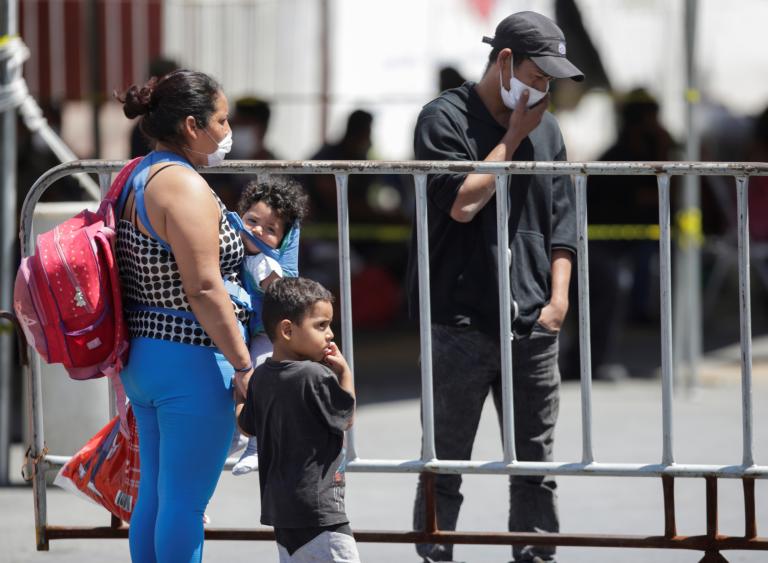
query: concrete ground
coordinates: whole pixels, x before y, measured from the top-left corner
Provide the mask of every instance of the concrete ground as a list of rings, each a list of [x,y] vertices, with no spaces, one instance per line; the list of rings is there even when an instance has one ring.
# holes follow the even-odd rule
[[[693,395],[676,397],[674,405],[674,453],[678,463],[739,464],[741,459],[741,399],[738,370],[731,349],[709,355],[702,369],[702,385]],[[627,478],[559,477],[561,528],[566,533],[663,534],[663,509],[661,485],[657,478]],[[616,384],[595,382],[593,401],[594,446],[597,461],[656,463],[661,457],[661,409],[659,379],[632,379]],[[31,489],[21,485],[0,489],[0,561],[12,563],[42,562],[81,563],[130,560],[126,540],[61,540],[52,542],[48,553],[35,551]],[[360,385],[361,403],[356,424],[358,454],[368,458],[416,458],[420,447],[419,402],[405,391],[384,401],[365,401],[366,385]],[[415,475],[377,475],[352,473],[348,475],[348,511],[354,529],[410,529]],[[458,529],[478,531],[505,530],[507,505],[505,478],[497,476],[466,476],[463,489],[465,500]],[[258,525],[259,509],[257,476],[235,477],[225,472],[208,509],[212,527],[252,527]],[[700,561],[700,552],[590,548],[560,548],[560,561],[571,563],[644,562],[649,560],[678,563]],[[563,384],[560,420],[558,424],[556,458],[562,461],[577,461],[581,454],[579,385],[573,381]],[[757,343],[755,348],[754,425],[755,459],[762,464],[768,457],[768,360],[768,342]],[[53,486],[48,491],[49,523],[60,525],[106,525],[110,521],[105,511]],[[705,533],[705,487],[702,479],[676,480],[677,522],[680,535],[693,535]],[[207,541],[204,561],[276,561],[276,550],[271,542]],[[744,534],[741,482],[722,480],[719,487],[720,531],[726,535]],[[491,403],[487,403],[473,454],[474,459],[492,460],[501,458],[500,438]],[[360,553],[365,562],[418,561],[411,545],[360,544]],[[472,562],[502,562],[510,560],[509,547],[456,546],[456,560]],[[768,481],[757,481],[758,534],[768,536]],[[767,552],[725,552],[729,562],[768,562]],[[15,449],[12,467],[20,466],[21,446]]]

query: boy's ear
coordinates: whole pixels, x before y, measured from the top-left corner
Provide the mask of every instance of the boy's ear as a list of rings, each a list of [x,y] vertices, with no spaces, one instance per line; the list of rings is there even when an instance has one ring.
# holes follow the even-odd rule
[[[277,329],[278,334],[286,341],[290,341],[292,334],[292,322],[288,319],[284,319],[279,322]]]

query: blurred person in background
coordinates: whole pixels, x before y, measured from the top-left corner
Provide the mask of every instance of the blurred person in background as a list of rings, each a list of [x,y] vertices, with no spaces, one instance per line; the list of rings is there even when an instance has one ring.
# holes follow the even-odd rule
[[[271,115],[271,108],[269,102],[260,98],[252,96],[247,96],[236,99],[234,115],[232,121],[233,137],[238,139],[238,143],[233,145],[232,158],[244,160],[272,160],[277,158],[273,152],[266,146],[265,140],[269,127]]]
[[[768,176],[754,176],[749,179],[749,187],[750,233],[753,239],[760,241],[768,241]],[[751,138],[748,149],[748,160],[754,162],[768,162],[768,106],[754,119]]]
[[[390,224],[403,225],[407,220],[402,207],[407,184],[406,178],[399,175],[375,174],[353,174],[348,177],[348,199],[350,224],[360,227],[351,239],[352,269],[353,320],[358,328],[380,328],[392,324],[403,311],[403,299],[400,281],[404,274],[406,259],[405,245],[378,238],[374,227]],[[339,286],[338,271],[338,247],[335,237],[337,230],[337,190],[334,175],[322,174],[301,177],[311,202],[307,226],[321,230],[324,235],[319,238],[307,237],[302,239],[302,271],[307,277],[317,280],[337,294]],[[376,160],[372,155],[373,114],[358,108],[349,114],[344,134],[338,141],[326,143],[309,158],[312,160]]]
[[[366,111],[359,109],[349,114],[344,135],[336,142],[323,144],[309,159],[337,161],[342,160],[367,160],[372,144],[373,115]],[[310,217],[312,221],[321,222],[336,223],[337,218],[336,199],[336,183],[333,175],[309,175],[304,178],[311,205]],[[373,214],[367,201],[367,194],[374,180],[373,175],[350,175],[349,180],[349,204],[350,214],[360,219],[369,219]]]
[[[265,100],[252,96],[240,97],[235,101],[233,115],[230,120],[233,134],[233,147],[229,157],[233,160],[272,160],[276,158],[273,152],[266,146],[265,139],[268,131],[271,115],[270,104]],[[228,208],[232,209],[236,208],[238,202],[247,184],[257,178],[251,174],[210,174],[204,176]]]
[[[653,284],[653,263],[658,251],[658,240],[625,239],[590,237],[589,268],[592,370],[594,379],[612,381],[623,379],[629,375],[626,366],[611,357],[626,318],[630,322],[645,324],[653,322],[657,314],[653,308],[658,302],[658,285]],[[618,131],[617,140],[597,159],[601,161],[668,161],[673,157],[674,141],[659,120],[659,104],[647,90],[638,87],[619,98],[616,108]],[[588,220],[590,225],[658,225],[658,190],[656,177],[645,175],[595,175],[589,177],[587,191]],[[564,352],[562,370],[564,379],[577,379],[579,375],[578,336],[573,336]],[[578,284],[575,278],[571,288],[571,303],[578,307]]]
[[[463,85],[466,80],[456,68],[450,65],[447,65],[440,68],[438,75],[438,93],[454,88],[457,88]]]

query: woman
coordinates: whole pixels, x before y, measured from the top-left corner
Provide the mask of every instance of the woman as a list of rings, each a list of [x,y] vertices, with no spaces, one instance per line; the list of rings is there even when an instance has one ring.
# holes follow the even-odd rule
[[[204,511],[218,481],[234,430],[231,377],[250,375],[252,367],[242,328],[248,313],[230,297],[223,278],[233,278],[244,257],[243,243],[226,219],[226,209],[194,167],[220,164],[232,143],[226,95],[212,78],[199,72],[179,70],[139,88],[133,85],[120,100],[127,118],[142,116],[140,127],[156,149],[138,165],[123,193],[117,237],[117,256],[131,341],[130,357],[121,377],[138,423],[141,470],[138,501],[131,520],[129,545],[133,562],[201,561],[202,557]]]

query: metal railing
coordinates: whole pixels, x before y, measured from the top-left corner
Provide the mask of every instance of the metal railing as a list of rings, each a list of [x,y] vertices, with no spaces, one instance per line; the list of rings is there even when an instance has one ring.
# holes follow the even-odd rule
[[[716,163],[688,162],[646,163],[598,162],[579,163],[557,162],[437,162],[415,161],[391,162],[355,161],[232,161],[214,168],[205,168],[205,173],[280,174],[335,174],[337,190],[341,292],[341,323],[345,357],[354,370],[349,247],[348,175],[356,174],[412,174],[415,184],[420,307],[422,456],[416,459],[368,459],[358,454],[352,430],[349,434],[347,470],[353,472],[424,473],[427,481],[427,530],[402,532],[354,531],[358,541],[585,546],[687,549],[706,551],[705,560],[723,560],[718,552],[725,549],[768,550],[768,537],[758,537],[755,516],[755,479],[768,479],[768,466],[755,464],[753,441],[752,372],[747,188],[749,176],[768,176],[767,163]],[[503,459],[494,461],[436,459],[434,437],[431,324],[429,292],[429,248],[427,234],[427,175],[437,173],[479,173],[496,175],[496,201],[505,201],[506,176],[523,174],[572,175],[575,180],[578,261],[582,442],[581,461],[530,462],[517,459],[514,444],[511,347],[502,344],[502,424]],[[588,175],[656,175],[659,197],[661,320],[661,379],[663,428],[661,460],[644,463],[604,463],[596,460],[592,439],[592,390],[591,377],[587,214],[586,195]],[[670,176],[734,176],[738,210],[739,295],[741,328],[742,460],[731,465],[679,464],[675,462],[673,421],[672,291],[670,205]],[[505,532],[493,533],[443,531],[437,530],[432,478],[435,473],[526,475],[661,477],[663,487],[665,533],[661,536],[603,535]],[[45,472],[66,462],[67,456],[46,454],[43,432],[39,357],[35,354],[29,374],[32,436],[29,469],[34,490],[38,550],[47,550],[49,539],[127,537],[127,528],[114,518],[110,528],[70,528],[48,525],[46,515]],[[24,256],[34,251],[30,234],[34,207],[45,190],[56,180],[74,173],[99,173],[103,190],[109,183],[110,175],[125,163],[108,161],[79,161],[54,167],[37,181],[24,202],[20,235]],[[684,537],[676,533],[674,490],[674,478],[704,478],[706,483],[707,534]],[[744,492],[745,534],[737,537],[720,536],[717,527],[717,479],[742,479]],[[508,245],[508,208],[497,205],[498,274],[501,312],[510,310],[509,273],[503,253]],[[270,529],[244,530],[206,529],[207,539],[272,539]],[[500,314],[501,343],[510,343],[511,321],[508,314]]]

